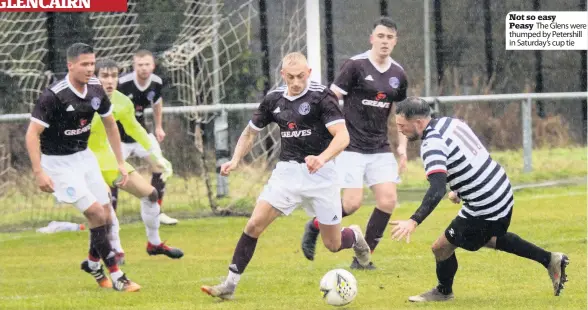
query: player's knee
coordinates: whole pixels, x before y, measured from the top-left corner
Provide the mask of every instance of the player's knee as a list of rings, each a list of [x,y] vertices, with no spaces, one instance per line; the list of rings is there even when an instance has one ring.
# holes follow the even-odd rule
[[[326,238],[327,239],[323,239],[323,243],[326,248],[331,252],[338,252],[340,249],[341,245],[341,241],[339,240],[330,239]]]
[[[388,213],[392,213],[397,204],[397,198],[395,194],[390,194],[379,197],[376,202],[377,206],[379,209]]]
[[[261,222],[257,220],[252,218],[247,223],[244,232],[249,236],[253,238],[257,238],[262,234],[265,229],[265,227]]]
[[[352,214],[356,211],[361,207],[362,199],[360,198],[348,198],[350,199],[346,199],[343,201],[343,205],[345,210],[348,215]]]
[[[154,188],[152,188],[152,192],[148,195],[148,198],[150,202],[157,202],[159,198],[159,194],[157,190]]]
[[[431,249],[433,253],[436,257],[443,256],[444,250],[445,250],[442,244],[438,242],[435,242],[431,247]]]
[[[107,222],[108,217],[103,206],[96,202],[95,202],[87,208],[84,212],[84,214],[91,224],[96,225],[105,225]]]

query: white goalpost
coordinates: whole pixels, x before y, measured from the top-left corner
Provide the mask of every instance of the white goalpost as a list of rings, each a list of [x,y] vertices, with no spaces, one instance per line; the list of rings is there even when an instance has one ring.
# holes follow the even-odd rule
[[[309,65],[312,69],[311,74],[311,80],[322,83],[321,75],[322,77],[321,54],[321,43],[320,36],[321,32],[320,13],[320,8],[319,1],[315,0],[305,0],[306,29],[307,55]]]

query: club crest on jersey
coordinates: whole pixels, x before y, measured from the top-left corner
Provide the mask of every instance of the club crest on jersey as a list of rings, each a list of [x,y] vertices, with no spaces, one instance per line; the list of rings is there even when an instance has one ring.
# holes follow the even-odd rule
[[[300,115],[307,115],[310,111],[310,104],[307,102],[303,102],[299,107],[298,111]]]
[[[100,106],[101,102],[101,99],[97,97],[93,97],[91,100],[91,105],[94,110],[98,110]]]
[[[394,77],[392,77],[389,79],[389,83],[392,88],[398,88],[400,83],[398,78]]]
[[[378,92],[375,98],[376,101],[380,101],[386,98],[387,97],[386,93],[382,92]]]
[[[152,89],[147,95],[147,99],[151,102],[152,102],[155,96],[155,93]]]
[[[76,194],[76,192],[74,188],[72,187],[68,187],[66,190],[66,194],[71,198],[75,198]]]

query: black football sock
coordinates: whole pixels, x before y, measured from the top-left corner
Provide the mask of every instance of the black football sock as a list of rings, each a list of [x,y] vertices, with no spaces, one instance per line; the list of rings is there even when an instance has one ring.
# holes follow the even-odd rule
[[[454,277],[457,271],[458,267],[458,263],[454,252],[452,256],[445,260],[436,262],[436,272],[439,283],[437,288],[442,294],[447,295],[452,294],[452,288]]]
[[[542,265],[547,268],[549,265],[551,258],[551,253],[521,238],[517,235],[513,233],[507,232],[506,234],[496,239],[496,249],[499,250],[510,253],[539,262]]]
[[[365,239],[369,246],[373,254],[373,252],[383,236],[385,230],[388,224],[391,214],[382,211],[375,207],[368,222],[365,237]]]
[[[116,211],[117,209],[118,191],[118,188],[116,187],[110,187],[111,193],[111,204],[114,210]]]
[[[101,226],[94,228],[90,229],[91,239],[91,247],[93,247],[95,251],[94,253],[98,253],[111,273],[119,270],[115,260],[115,256],[108,239],[108,230],[106,226]]]
[[[152,173],[151,185],[157,190],[159,197],[158,202],[161,207],[162,205],[162,201],[165,191],[165,183],[161,178],[162,173]]]
[[[247,266],[252,258],[255,251],[256,245],[258,239],[249,236],[243,232],[236,246],[229,270],[237,274],[242,274],[245,270]]]

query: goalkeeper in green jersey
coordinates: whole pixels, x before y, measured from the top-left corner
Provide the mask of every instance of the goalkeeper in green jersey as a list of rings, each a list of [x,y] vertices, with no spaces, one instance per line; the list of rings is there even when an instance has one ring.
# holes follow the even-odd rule
[[[173,174],[170,162],[163,157],[158,147],[153,147],[147,132],[135,118],[133,102],[127,97],[115,89],[118,82],[119,70],[117,63],[109,59],[103,59],[96,62],[95,72],[112,104],[114,117],[127,133],[150,152],[150,158],[165,172],[160,176],[164,180]],[[158,201],[158,191],[136,171],[129,163],[125,163],[128,174],[128,181],[121,189],[140,199],[141,207],[141,216],[145,225],[148,240],[147,247],[147,254],[152,255],[163,254],[171,258],[179,258],[183,257],[183,252],[176,248],[169,247],[162,242],[159,236],[159,228],[160,224],[159,217],[161,210]],[[91,131],[88,146],[94,153],[99,163],[104,180],[111,187],[115,187],[120,176],[115,156],[108,143],[106,132],[103,124],[99,116],[95,115],[92,121]],[[124,251],[121,246],[119,234],[120,226],[113,210],[113,224],[110,238],[111,245],[117,256],[117,261],[124,262]]]

